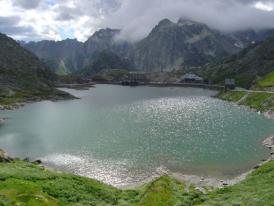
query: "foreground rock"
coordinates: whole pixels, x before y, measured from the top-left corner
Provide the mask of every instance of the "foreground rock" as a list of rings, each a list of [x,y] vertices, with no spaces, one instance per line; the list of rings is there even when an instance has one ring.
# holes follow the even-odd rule
[[[13,159],[7,155],[7,154],[4,150],[0,149],[0,162],[9,162],[13,161]]]
[[[269,149],[270,151],[271,158],[274,158],[274,136],[271,136],[269,137],[263,141],[263,145]]]

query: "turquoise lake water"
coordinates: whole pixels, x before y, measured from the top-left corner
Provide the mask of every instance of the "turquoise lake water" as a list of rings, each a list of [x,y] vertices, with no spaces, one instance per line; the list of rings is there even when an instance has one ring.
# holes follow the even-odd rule
[[[9,118],[5,124],[0,127],[0,147],[8,151],[11,155],[23,158],[40,159],[47,165],[97,179],[116,186],[123,186],[140,182],[155,175],[158,169],[187,174],[193,174],[216,177],[232,177],[246,171],[267,156],[267,151],[261,144],[262,140],[269,135],[274,134],[274,121],[269,120],[246,108],[210,97],[217,92],[193,88],[166,88],[138,87],[134,88],[109,85],[99,85],[87,91],[65,90],[82,99],[68,101],[35,103],[14,111],[0,111],[0,116]]]

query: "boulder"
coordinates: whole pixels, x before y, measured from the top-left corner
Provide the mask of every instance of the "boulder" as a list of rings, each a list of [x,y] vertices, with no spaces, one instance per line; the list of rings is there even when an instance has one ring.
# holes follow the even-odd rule
[[[254,169],[258,169],[262,166],[261,165],[258,165],[254,166]]]
[[[36,160],[32,163],[37,164],[42,164],[42,161],[40,160]]]
[[[6,155],[5,150],[4,152],[1,148],[0,151],[0,157],[5,157]]]
[[[13,159],[7,156],[7,154],[4,150],[0,149],[0,163],[3,162],[11,162]]]

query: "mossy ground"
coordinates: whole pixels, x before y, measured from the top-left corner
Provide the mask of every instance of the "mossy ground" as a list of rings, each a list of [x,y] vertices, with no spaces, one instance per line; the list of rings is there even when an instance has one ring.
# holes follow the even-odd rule
[[[187,187],[182,183],[168,176],[161,177],[148,184],[134,190],[120,190],[91,179],[86,178],[64,173],[60,173],[47,170],[40,166],[24,161],[15,161],[8,163],[0,163],[0,205],[7,206],[19,205],[42,206],[69,205],[92,205],[105,206],[109,205],[128,206],[175,206],[208,205],[243,205],[250,206],[254,205],[267,206],[274,205],[274,161],[266,164],[251,174],[242,182],[236,185],[206,193],[202,193],[193,186]]]

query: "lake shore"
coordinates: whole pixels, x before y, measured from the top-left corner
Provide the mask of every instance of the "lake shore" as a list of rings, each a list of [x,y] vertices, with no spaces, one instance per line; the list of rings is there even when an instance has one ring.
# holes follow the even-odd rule
[[[269,150],[269,156],[268,158],[263,160],[257,164],[251,169],[233,178],[225,179],[216,178],[212,177],[205,177],[197,175],[184,174],[180,173],[175,173],[161,169],[157,170],[158,176],[153,177],[155,178],[150,178],[137,184],[128,186],[129,187],[122,187],[122,189],[132,189],[137,188],[154,180],[162,176],[163,176],[167,175],[172,177],[179,181],[185,183],[189,188],[192,184],[193,185],[200,191],[204,191],[204,187],[210,190],[223,188],[225,187],[234,185],[239,183],[244,180],[247,176],[261,167],[267,163],[268,163],[273,160],[274,160],[274,135],[272,135],[263,140],[261,144]]]
[[[19,109],[25,106],[26,105],[43,101],[54,101],[52,102],[67,100],[80,99],[68,93],[58,90],[57,94],[53,94],[48,96],[42,97],[36,96],[25,98],[21,98],[19,99],[15,98],[11,103],[7,104],[0,101],[0,111],[14,110]]]
[[[250,174],[265,164],[273,160],[274,160],[274,135],[267,137],[261,144],[269,150],[269,156],[268,158],[263,160],[259,163],[255,165],[252,169],[248,171],[233,178],[229,179],[206,178],[204,177],[193,175],[183,175],[179,173],[173,173],[172,176],[179,180],[180,180],[189,184],[192,184],[201,189],[205,187],[220,188],[222,188],[226,186],[234,185],[242,181]]]
[[[257,164],[250,170],[233,178],[227,179],[223,179],[211,177],[206,177],[195,175],[185,174],[176,172],[176,173],[168,171],[163,168],[158,168],[155,175],[143,181],[129,185],[117,187],[115,188],[125,190],[134,189],[138,188],[150,183],[163,176],[169,176],[183,183],[188,187],[195,186],[196,189],[205,192],[205,187],[209,191],[216,189],[219,189],[237,184],[246,179],[247,176],[271,161],[274,160],[274,135],[267,137],[264,141],[263,139],[262,145],[266,147],[269,151],[269,156],[267,159],[263,160]],[[14,160],[18,160],[18,158],[14,158],[9,156],[7,152],[1,149],[0,150],[0,159],[3,162],[10,162]],[[36,160],[31,163],[35,164],[39,164],[43,167],[50,171],[61,173],[66,173],[68,172],[58,170],[58,169],[44,165],[41,160]],[[24,161],[29,161],[27,157]]]

